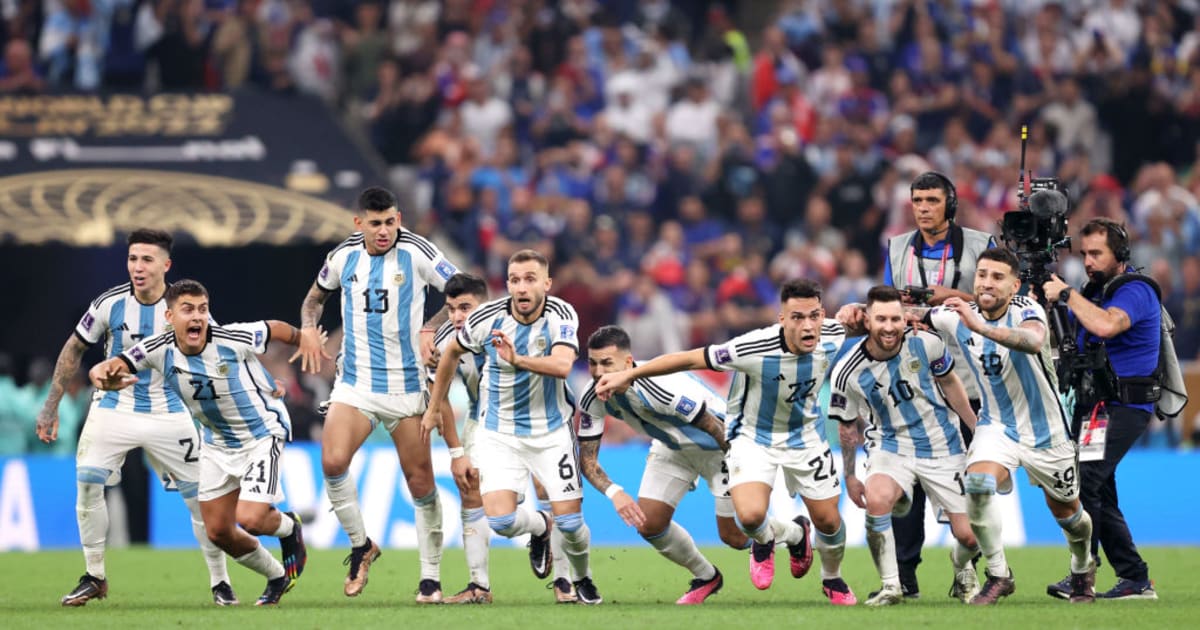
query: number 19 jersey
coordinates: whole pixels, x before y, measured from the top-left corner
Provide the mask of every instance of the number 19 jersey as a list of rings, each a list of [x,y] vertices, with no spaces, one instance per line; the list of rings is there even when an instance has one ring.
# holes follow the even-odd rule
[[[997,321],[983,320],[990,326],[1018,327],[1023,321],[1036,320],[1048,329],[1040,352],[1033,354],[1014,351],[968,329],[955,311],[942,307],[931,310],[930,319],[935,329],[961,346],[980,387],[982,405],[978,419],[978,425],[997,424],[1003,426],[1009,438],[1031,448],[1049,448],[1070,441],[1068,419],[1060,404],[1050,349],[1050,336],[1045,312],[1037,302],[1023,296],[1013,296],[1005,315]],[[971,309],[979,313],[978,304],[970,303]]]

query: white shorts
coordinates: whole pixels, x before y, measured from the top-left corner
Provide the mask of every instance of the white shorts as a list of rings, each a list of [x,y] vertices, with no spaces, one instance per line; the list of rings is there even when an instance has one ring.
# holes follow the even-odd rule
[[[330,401],[345,404],[359,410],[370,422],[373,429],[381,423],[389,434],[395,430],[401,420],[424,414],[427,404],[425,392],[402,394],[381,394],[362,391],[344,383],[338,381],[331,392]]]
[[[1024,467],[1032,485],[1042,487],[1048,495],[1062,503],[1072,502],[1079,497],[1079,481],[1076,444],[1069,441],[1049,448],[1039,449],[1022,445],[1005,435],[1003,425],[989,424],[977,427],[967,458],[967,465],[985,461],[996,462],[1010,471],[1010,478],[998,491],[1004,495],[1012,491],[1011,473],[1019,466]]]
[[[168,487],[172,487],[171,482],[196,482],[199,478],[201,439],[195,424],[187,412],[168,414],[148,414],[123,412],[91,406],[78,442],[76,455],[77,479],[82,482],[116,485],[121,480],[120,472],[127,453],[136,448],[142,448],[156,472]]]
[[[779,471],[782,470],[787,491],[793,497],[797,495],[809,500],[822,500],[840,496],[841,484],[832,452],[828,445],[823,443],[818,446],[802,449],[771,447],[762,446],[746,438],[738,439],[734,438],[726,458],[730,472],[730,486],[735,487],[744,483],[757,482],[766,484],[773,488]]]
[[[734,510],[729,491],[729,475],[723,453],[719,451],[695,450],[672,450],[656,440],[652,443],[638,493],[638,497],[656,500],[676,508],[685,495],[696,487],[697,476],[704,478],[715,500],[716,515],[720,517],[734,517]]]
[[[479,471],[481,496],[496,491],[511,491],[521,495],[528,486],[530,473],[534,475],[546,490],[550,501],[564,501],[582,498],[582,480],[577,462],[575,442],[570,428],[565,425],[550,433],[538,437],[516,436],[503,434],[480,427],[474,434],[474,450],[478,456],[473,462]]]
[[[910,496],[914,482],[919,482],[933,503],[947,513],[966,514],[966,501],[963,478],[966,466],[966,454],[961,454],[931,459],[893,453],[876,449],[869,453],[865,465],[867,472],[865,480],[874,475],[883,475],[891,478]]]
[[[239,501],[250,501],[269,504],[281,502],[284,497],[279,481],[282,450],[284,442],[281,438],[270,436],[236,448],[206,443],[201,454],[199,501],[209,501],[222,497],[232,492],[240,490]]]

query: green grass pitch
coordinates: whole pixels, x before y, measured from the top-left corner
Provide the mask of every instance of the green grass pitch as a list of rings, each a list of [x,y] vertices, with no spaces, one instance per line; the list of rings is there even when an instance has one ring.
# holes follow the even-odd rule
[[[344,552],[312,551],[306,571],[278,608],[261,610],[251,605],[264,586],[263,579],[230,561],[231,576],[243,605],[228,610],[212,606],[203,561],[198,551],[158,551],[138,548],[111,552],[108,559],[109,597],[72,610],[60,607],[59,598],[73,587],[84,568],[80,551],[0,554],[0,626],[10,629],[188,627],[289,629],[394,627],[431,628],[680,628],[791,628],[802,624],[817,628],[954,627],[995,627],[1055,630],[1070,628],[1200,628],[1200,548],[1143,548],[1159,593],[1159,601],[1100,601],[1091,606],[1074,606],[1045,596],[1045,585],[1064,576],[1068,553],[1064,548],[1028,548],[1009,551],[1018,591],[990,610],[967,607],[945,596],[951,576],[947,550],[928,549],[919,573],[923,597],[889,609],[834,608],[821,596],[817,562],[809,576],[797,581],[788,574],[786,550],[779,548],[774,586],[760,593],[749,584],[746,553],[717,547],[704,550],[725,574],[725,588],[702,607],[674,607],[673,602],[686,588],[689,576],[646,546],[594,548],[592,572],[606,602],[597,607],[554,605],[552,593],[531,575],[523,549],[495,548],[490,559],[495,603],[489,606],[418,606],[413,599],[419,573],[416,551],[387,550],[371,571],[369,585],[359,598],[342,596]],[[843,574],[861,600],[879,584],[866,549],[848,549]],[[467,581],[462,550],[447,550],[443,563],[443,588],[448,595],[459,590]],[[1099,571],[1097,587],[1107,589],[1115,580],[1107,566]]]

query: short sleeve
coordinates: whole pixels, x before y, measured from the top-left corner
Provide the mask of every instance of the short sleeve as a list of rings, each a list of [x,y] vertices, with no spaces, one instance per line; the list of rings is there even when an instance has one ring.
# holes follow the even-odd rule
[[[765,352],[778,349],[780,345],[779,327],[775,326],[749,332],[739,336],[725,343],[706,346],[704,350],[706,364],[709,369],[720,371],[740,370],[750,366],[754,361],[755,357],[760,357]]]
[[[578,338],[578,331],[579,321],[575,309],[564,301],[556,301],[552,303],[548,301],[546,306],[549,317],[550,331],[550,348],[560,344],[566,345],[578,352],[579,345]]]
[[[1022,301],[1017,324],[1032,320],[1040,322],[1044,325],[1048,325],[1048,320],[1045,312],[1041,305],[1032,300]]]
[[[446,258],[443,252],[429,240],[412,232],[404,231],[401,235],[401,241],[414,247],[419,253],[416,266],[417,272],[426,283],[439,291],[443,291],[446,283],[452,276],[459,272],[458,268]]]
[[[118,355],[130,369],[130,373],[135,373],[148,369],[156,369],[163,372],[163,358],[167,349],[174,343],[174,332],[168,331],[145,339]]]
[[[340,250],[336,250],[327,257],[316,279],[316,285],[320,288],[326,291],[332,292],[340,289],[341,270],[345,260],[344,249]]]
[[[110,302],[96,301],[91,304],[78,323],[74,331],[76,336],[89,346],[97,343],[103,338],[108,326],[108,317],[110,309]]]
[[[923,343],[930,369],[935,377],[941,377],[951,372],[954,366],[954,360],[947,346],[941,337],[927,332],[918,332],[917,336]]]
[[[1143,320],[1158,318],[1160,311],[1159,300],[1149,285],[1144,282],[1128,282],[1118,289],[1106,306],[1120,308],[1129,316],[1131,328]]]
[[[256,354],[265,354],[270,338],[270,330],[268,325],[265,321],[227,324],[221,328],[233,332],[238,339],[244,342],[247,347],[247,351]]]
[[[855,422],[860,416],[860,401],[855,384],[847,372],[851,370],[849,361],[840,360],[834,366],[830,380],[830,392],[829,417],[843,423]]]
[[[705,401],[699,398],[693,393],[689,394],[684,388],[680,386],[681,379],[672,379],[668,377],[649,377],[637,381],[634,385],[644,392],[643,397],[656,412],[663,415],[671,415],[684,419],[689,423],[693,423],[704,409]]]
[[[947,307],[941,306],[932,308],[929,314],[930,325],[939,333],[953,337],[958,325],[961,320],[957,312]]]
[[[478,354],[483,351],[484,344],[490,335],[491,322],[490,318],[477,318],[471,317],[468,321],[458,332],[456,338],[461,346],[474,354]]]
[[[596,440],[602,438],[607,414],[604,402],[595,396],[592,383],[581,399],[582,403],[580,410],[578,436],[579,440]]]

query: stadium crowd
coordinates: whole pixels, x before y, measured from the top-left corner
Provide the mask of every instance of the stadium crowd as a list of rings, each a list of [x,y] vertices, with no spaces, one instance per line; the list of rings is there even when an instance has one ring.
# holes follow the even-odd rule
[[[911,228],[909,181],[930,168],[948,174],[958,186],[959,224],[995,233],[1002,213],[1015,209],[1020,124],[1030,125],[1027,165],[1038,176],[1058,176],[1071,192],[1073,226],[1105,216],[1128,224],[1134,244],[1132,260],[1161,284],[1168,309],[1177,322],[1176,344],[1181,360],[1200,359],[1200,77],[1200,2],[1110,0],[788,0],[780,3],[644,0],[315,0],[7,0],[2,6],[0,95],[65,90],[228,90],[244,86],[318,94],[356,125],[388,164],[411,230],[437,236],[451,258],[497,282],[511,253],[529,247],[551,255],[555,292],[578,308],[581,339],[603,324],[618,323],[632,334],[634,355],[648,357],[734,336],[777,319],[776,287],[785,278],[807,277],[827,287],[826,308],[861,300],[880,275],[887,238]],[[0,426],[22,422],[18,403],[0,411]],[[1079,285],[1084,272],[1080,264],[1062,271],[1068,283]],[[296,392],[301,400],[321,400],[320,392]],[[766,26],[751,33],[745,25],[766,18]],[[28,405],[29,434],[39,400]]]

